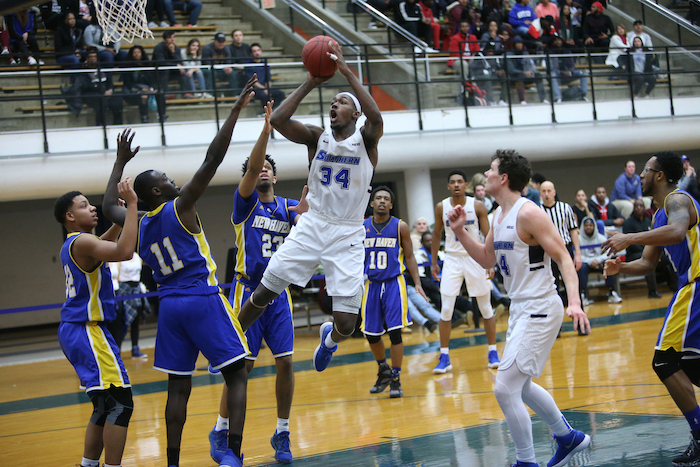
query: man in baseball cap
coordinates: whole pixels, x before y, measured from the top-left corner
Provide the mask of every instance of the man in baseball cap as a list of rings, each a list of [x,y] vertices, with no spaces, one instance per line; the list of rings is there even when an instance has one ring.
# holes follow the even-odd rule
[[[614,27],[612,21],[608,16],[603,14],[604,8],[603,4],[599,1],[594,1],[591,6],[590,12],[585,18],[583,24],[583,30],[584,44],[592,53],[608,53],[609,49],[610,39],[615,33]],[[602,55],[593,57],[594,63],[604,63],[606,57]]]
[[[228,86],[217,86],[217,91],[222,88],[225,88],[226,94],[236,96],[240,93],[240,72],[229,66],[219,69],[215,69],[213,74],[211,68],[205,68],[202,70],[205,77],[208,92],[213,92],[213,79],[228,81]],[[203,65],[216,64],[232,64],[232,58],[230,48],[226,45],[227,38],[225,33],[217,32],[214,37],[214,41],[206,45],[202,49],[202,59]]]

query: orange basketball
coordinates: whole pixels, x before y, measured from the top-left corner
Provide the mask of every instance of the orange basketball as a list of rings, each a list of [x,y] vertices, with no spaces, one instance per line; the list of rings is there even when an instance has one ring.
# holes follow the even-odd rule
[[[338,44],[335,40],[327,36],[315,36],[306,43],[302,51],[302,60],[306,69],[314,76],[324,77],[333,75],[337,69],[337,63],[327,55],[332,52],[329,46],[329,41],[336,45]]]

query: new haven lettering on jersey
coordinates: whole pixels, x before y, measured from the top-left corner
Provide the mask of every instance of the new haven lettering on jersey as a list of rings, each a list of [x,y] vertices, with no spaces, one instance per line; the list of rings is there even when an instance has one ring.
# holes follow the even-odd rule
[[[92,235],[92,234],[75,232],[69,234],[60,251],[60,256],[65,276],[66,294],[66,301],[61,310],[61,321],[79,323],[89,322],[110,321],[116,319],[115,302],[110,270],[106,263],[102,262],[92,271],[85,271],[78,266],[73,257],[72,250],[73,242],[81,235]]]
[[[234,203],[232,217],[232,221],[236,235],[235,245],[237,249],[235,271],[244,279],[256,284],[260,282],[264,271],[271,257],[282,244],[289,233],[297,215],[294,211],[290,211],[289,208],[298,205],[298,201],[275,196],[275,201],[270,203],[262,203],[256,190],[247,201],[242,197],[237,189],[234,195]]]
[[[197,221],[200,227],[200,233],[191,233],[182,223],[176,211],[176,199],[167,202],[143,216],[139,223],[137,250],[138,254],[153,271],[153,277],[161,293],[174,293],[182,295],[193,294],[211,294],[219,291],[215,265],[202,225],[197,215]]]
[[[405,269],[404,260],[404,253],[401,245],[399,228],[401,220],[392,216],[387,224],[383,227],[381,231],[377,231],[371,217],[364,221],[366,237],[364,242],[365,248],[365,272],[370,281],[386,281],[402,274]]]

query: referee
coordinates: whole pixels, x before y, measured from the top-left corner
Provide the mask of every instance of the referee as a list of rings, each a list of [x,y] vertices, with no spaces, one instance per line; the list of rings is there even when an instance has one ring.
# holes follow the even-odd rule
[[[549,215],[563,240],[574,262],[575,267],[577,271],[581,268],[582,261],[579,241],[578,226],[576,217],[570,205],[564,202],[556,201],[556,191],[554,185],[551,181],[545,181],[540,185],[541,206],[544,211]],[[552,270],[557,286],[558,290],[563,290],[560,294],[564,304],[568,303],[568,299],[566,288],[560,286],[563,282],[559,269],[556,262],[552,262]]]

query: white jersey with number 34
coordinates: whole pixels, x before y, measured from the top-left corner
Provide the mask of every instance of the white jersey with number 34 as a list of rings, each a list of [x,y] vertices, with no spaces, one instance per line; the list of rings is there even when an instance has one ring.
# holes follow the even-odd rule
[[[307,200],[311,209],[325,216],[333,218],[363,222],[365,212],[369,199],[374,168],[369,158],[360,129],[358,128],[353,135],[341,141],[336,141],[331,130],[327,129],[320,135],[317,145],[317,149],[309,168]]]
[[[533,202],[525,198],[520,198],[514,205],[504,219],[499,222],[502,211],[500,206],[493,217],[494,245],[497,265],[503,277],[505,287],[511,299],[520,300],[544,297],[556,291],[551,266],[551,259],[541,246],[530,246],[521,240],[517,232],[517,219],[520,209],[527,203]]]

